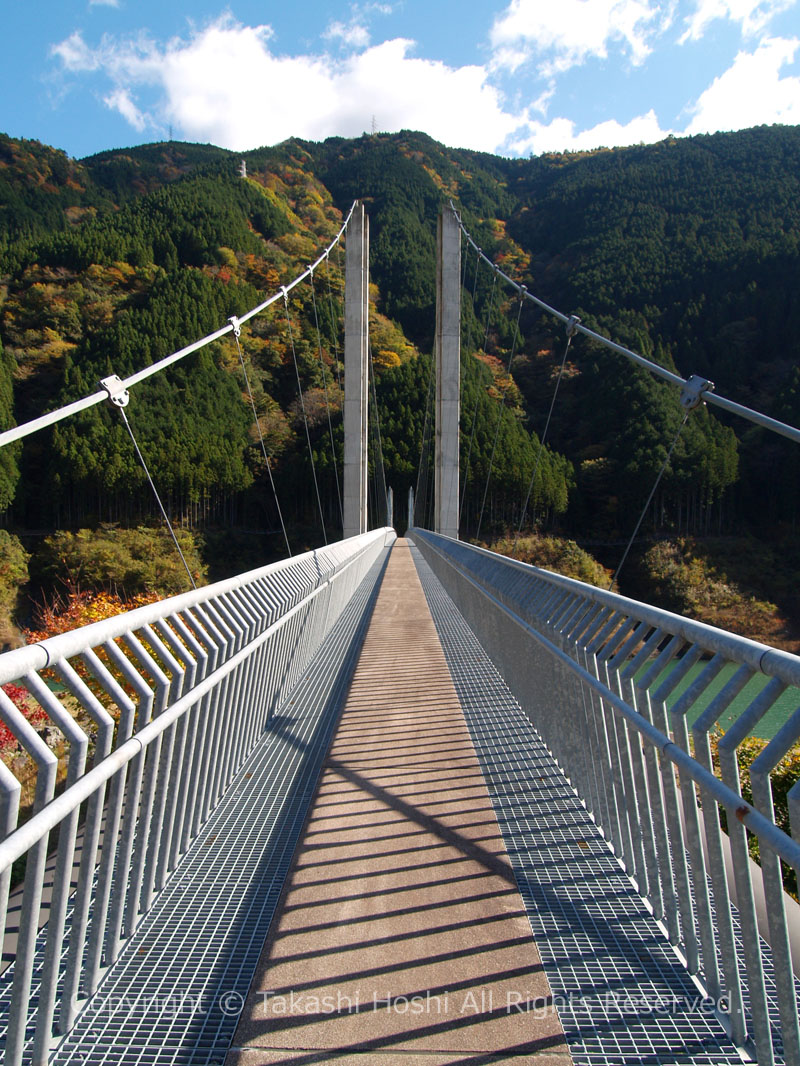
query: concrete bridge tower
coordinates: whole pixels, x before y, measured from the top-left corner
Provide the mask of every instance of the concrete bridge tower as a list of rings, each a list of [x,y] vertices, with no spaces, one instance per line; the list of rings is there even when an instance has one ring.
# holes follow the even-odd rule
[[[459,429],[460,407],[460,315],[461,293],[461,235],[459,223],[452,208],[443,207],[439,215],[437,249],[437,310],[436,314],[435,485],[435,532],[457,539],[459,534]]]
[[[344,466],[343,533],[344,539],[367,532],[367,475],[368,385],[369,223],[362,203],[356,203],[347,230],[345,269],[345,333],[344,356],[345,372],[344,395]]]

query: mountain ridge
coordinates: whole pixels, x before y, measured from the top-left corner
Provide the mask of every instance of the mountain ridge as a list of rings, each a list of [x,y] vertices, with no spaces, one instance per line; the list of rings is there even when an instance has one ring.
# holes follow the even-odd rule
[[[752,130],[519,160],[444,147],[417,131],[313,142],[297,139],[240,154],[208,145],[163,142],[72,159],[43,144],[0,136],[0,418],[26,418],[91,389],[106,372],[127,373],[212,330],[303,270],[333,235],[353,199],[364,199],[371,223],[372,341],[389,482],[400,499],[417,480],[434,313],[435,229],[439,207],[452,198],[473,238],[501,268],[548,302],[665,366],[710,377],[724,394],[794,423],[800,422],[800,305],[791,282],[800,264],[800,127],[758,127]],[[682,416],[674,390],[583,339],[571,348],[534,494],[536,524],[585,539],[616,540],[631,529]],[[516,298],[510,290],[492,296],[492,278],[466,250],[464,319],[464,412],[478,427],[472,451],[464,428],[465,532],[476,531],[497,424],[501,427],[483,532],[516,525],[565,346],[562,328],[526,305],[515,338]],[[275,526],[274,505],[267,500],[264,464],[248,424],[235,348],[222,342],[187,369],[177,368],[141,390],[140,428],[154,455],[155,473],[176,511],[193,524],[233,520]],[[782,536],[798,519],[797,459],[784,443],[704,409],[694,416],[679,442],[644,527],[653,534]],[[106,410],[97,410],[0,458],[0,499],[8,525],[23,530],[149,518],[153,508],[124,438]],[[317,520],[286,325],[276,315],[248,330],[243,352],[279,487],[291,493],[290,524],[306,530]],[[341,264],[331,257],[318,335],[308,293],[293,298],[297,355],[327,521],[338,524],[333,462],[322,394],[329,387],[334,445],[341,449],[340,344],[335,318],[342,296]],[[217,398],[213,411],[203,407],[203,387]],[[513,349],[512,381],[503,374]]]

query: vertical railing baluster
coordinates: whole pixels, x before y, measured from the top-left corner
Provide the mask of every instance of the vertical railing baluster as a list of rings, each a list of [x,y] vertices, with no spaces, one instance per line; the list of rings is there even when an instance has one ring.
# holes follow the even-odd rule
[[[16,955],[9,1010],[5,1060],[7,1066],[21,1066],[28,1022],[35,949],[42,898],[49,834],[45,834],[28,850],[19,922]],[[40,811],[52,800],[55,788],[58,760],[23,715],[19,714],[7,694],[0,687],[0,718],[36,764],[36,776],[33,813]]]
[[[62,822],[59,829],[58,845],[53,869],[42,979],[39,992],[32,1055],[33,1066],[46,1066],[50,1051],[61,955],[78,827],[78,811],[76,807]],[[68,745],[68,759],[65,787],[70,788],[84,772],[88,750],[88,737],[38,676],[32,673],[24,677],[25,686],[62,732]]]
[[[66,1033],[71,1028],[77,1013],[77,1001],[80,985],[81,965],[86,947],[89,918],[107,787],[103,784],[88,800],[82,834],[81,857],[71,919],[68,953],[64,971],[64,984],[61,996],[61,1007],[58,1022],[58,1033]],[[68,662],[62,661],[57,668],[64,682],[98,726],[95,747],[94,766],[99,765],[112,749],[114,730],[114,720],[91,691],[85,682]]]

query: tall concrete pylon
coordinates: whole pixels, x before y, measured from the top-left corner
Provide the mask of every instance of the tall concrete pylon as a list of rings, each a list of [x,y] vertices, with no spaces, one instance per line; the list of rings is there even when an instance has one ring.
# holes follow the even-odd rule
[[[344,392],[344,464],[343,535],[345,539],[367,531],[367,453],[368,407],[368,327],[369,225],[363,204],[357,203],[354,209],[347,230],[345,266],[345,333],[344,356],[345,375]]]
[[[459,531],[459,441],[460,397],[460,318],[461,296],[461,233],[457,218],[450,207],[440,209],[437,239],[436,375],[435,490],[435,532],[457,539]]]

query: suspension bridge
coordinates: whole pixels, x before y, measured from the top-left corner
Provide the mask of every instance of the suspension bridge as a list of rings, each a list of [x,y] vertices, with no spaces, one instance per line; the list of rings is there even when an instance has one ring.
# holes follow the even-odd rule
[[[390,521],[367,530],[368,228],[362,205],[355,205],[336,240],[346,239],[343,541],[0,655],[0,684],[21,690],[63,740],[56,752],[2,687],[0,717],[17,741],[20,758],[0,769],[0,908],[5,937],[0,992],[4,1063],[376,1064],[437,1066],[505,1062],[554,1064],[800,1063],[798,908],[783,890],[783,869],[800,870],[800,782],[788,792],[788,824],[776,821],[770,775],[800,737],[800,658],[604,590],[502,557],[459,540],[459,397],[461,250],[466,240],[482,256],[451,206],[440,218],[436,344],[434,529],[414,525],[398,540]],[[319,269],[330,248],[307,271],[247,315],[128,379],[106,378],[98,392],[0,435],[0,446],[102,401],[124,410],[135,384],[228,333],[238,338],[249,319],[280,300]],[[588,333],[677,386],[686,410],[711,402],[796,440],[799,432],[717,395],[707,380],[686,380],[587,330],[575,317],[541,304],[575,334]],[[781,697],[792,709],[750,770],[752,802],[743,796],[736,753]],[[18,762],[34,769],[25,810]],[[523,299],[540,300],[489,264]],[[760,866],[749,857],[748,837],[758,839]]]

